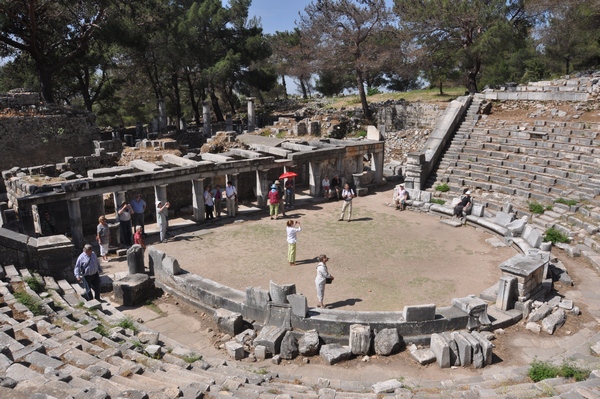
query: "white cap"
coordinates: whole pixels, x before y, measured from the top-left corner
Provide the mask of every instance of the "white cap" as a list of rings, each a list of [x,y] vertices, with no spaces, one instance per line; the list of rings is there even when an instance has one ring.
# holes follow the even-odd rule
[[[467,190],[465,194],[467,195],[471,195],[472,192],[469,190]]]

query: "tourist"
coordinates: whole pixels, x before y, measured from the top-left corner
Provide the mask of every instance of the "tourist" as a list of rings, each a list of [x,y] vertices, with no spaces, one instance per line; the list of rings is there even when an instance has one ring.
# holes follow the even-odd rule
[[[288,208],[293,209],[293,204],[294,204],[293,200],[294,192],[294,185],[293,180],[288,178],[286,181],[285,186],[285,203]]]
[[[289,220],[286,224],[287,239],[288,245],[288,261],[291,267],[295,265],[296,257],[296,253],[297,233],[303,230],[302,229],[299,221],[295,221]]]
[[[160,234],[159,235],[160,242],[162,243],[166,242],[166,237],[168,225],[168,210],[170,206],[170,202],[165,202],[158,200],[156,203],[157,225],[158,225]]]
[[[221,217],[222,207],[222,193],[221,186],[217,184],[213,190],[212,191],[214,206],[214,212],[216,217],[219,218]]]
[[[325,176],[322,181],[322,185],[323,193],[325,199],[329,199],[330,193],[330,182],[327,176]]]
[[[335,190],[336,198],[336,199],[338,202],[340,198],[341,186],[341,182],[339,177],[337,174],[332,178],[330,186],[331,190]]]
[[[98,220],[99,222],[97,229],[96,241],[98,242],[100,249],[100,255],[105,262],[109,261],[107,257],[109,248],[110,238],[110,230],[108,225],[105,216],[100,216]]]
[[[352,221],[351,220],[352,212],[352,201],[355,196],[354,190],[350,188],[349,184],[346,183],[343,190],[341,195],[344,201],[342,208],[342,211],[340,216],[339,221],[343,221],[346,210],[348,209],[348,222]]]
[[[49,236],[57,234],[56,222],[54,218],[52,217],[48,211],[44,212],[43,217],[41,221],[41,235],[44,236]]]
[[[459,203],[454,207],[454,213],[453,217],[463,218],[471,210],[472,202],[471,196],[471,192],[469,189],[461,199]]]
[[[325,287],[327,280],[333,281],[334,277],[330,274],[329,274],[326,263],[329,260],[326,255],[319,255],[318,259],[319,263],[316,268],[317,274],[315,280],[318,302],[317,307],[325,308],[323,301],[324,297]]]
[[[142,230],[142,234],[145,236],[144,220],[144,215],[146,208],[146,203],[141,197],[141,193],[136,193],[134,199],[129,202],[133,211],[132,220],[132,224],[136,226],[141,226]]]
[[[91,245],[87,244],[83,247],[83,252],[78,257],[75,264],[74,273],[77,280],[79,282],[83,281],[85,290],[84,299],[88,300],[92,300],[92,289],[94,292],[94,298],[99,301],[101,301],[100,292],[100,278],[99,274],[101,271],[97,257],[93,251]]]
[[[144,249],[146,248],[145,242],[143,238],[141,226],[136,226],[136,232],[134,235],[134,244],[139,245]]]
[[[406,206],[406,201],[408,198],[408,192],[403,188],[405,187],[401,184],[395,188],[394,193],[394,200],[396,207],[397,210],[401,210],[401,211],[405,210]]]
[[[205,220],[209,220],[214,218],[213,214],[213,210],[214,206],[213,197],[211,191],[211,186],[209,185],[205,187],[203,198],[204,198],[205,214]]]
[[[125,200],[121,207],[118,211],[120,228],[121,238],[121,243],[128,247],[132,245],[132,225],[131,221],[133,213],[132,207]]]
[[[271,187],[271,189],[268,194],[269,205],[270,211],[270,216],[271,220],[277,219],[278,217],[279,206],[280,202],[280,197],[278,189],[277,191],[277,187],[274,183]]]
[[[282,187],[280,182],[279,180],[275,180],[274,184],[276,185],[280,198],[280,203],[284,200],[285,194],[284,188]],[[285,217],[285,208],[284,206],[280,206],[279,209],[281,212],[283,217]]]
[[[229,217],[235,217],[236,210],[236,206],[237,192],[235,185],[234,187],[231,181],[227,181],[226,194],[226,200],[227,212]]]

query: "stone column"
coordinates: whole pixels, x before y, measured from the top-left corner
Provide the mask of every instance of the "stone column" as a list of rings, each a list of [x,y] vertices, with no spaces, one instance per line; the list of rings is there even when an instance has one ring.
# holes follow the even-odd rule
[[[269,189],[268,180],[267,181],[268,170],[256,170],[256,177],[257,179],[256,184],[256,188],[257,204],[259,208],[265,207],[268,203],[267,201],[267,197]]]
[[[125,200],[125,196],[126,192],[120,191],[122,192],[114,192],[113,195],[115,209],[116,223],[120,223],[120,218],[118,212],[118,211]]]
[[[204,179],[199,179],[195,180],[192,180],[192,190],[193,198],[192,196],[193,214],[193,220],[196,222],[200,222],[205,220],[204,203],[203,195],[204,189]]]
[[[309,169],[309,191],[312,196],[317,196],[321,193],[320,174],[320,166],[321,166],[320,162],[313,161],[309,161],[308,167]]]
[[[32,213],[33,217],[34,229],[36,233],[42,234],[41,223],[41,217],[39,213],[39,210],[37,205],[32,205]]]
[[[6,223],[6,219],[4,215],[4,213],[8,208],[8,203],[6,202],[0,202],[0,227],[1,227]]]
[[[167,188],[168,184],[163,184],[158,186],[154,186],[155,196],[155,200],[159,202],[159,200],[164,202],[167,201]]]
[[[162,98],[157,100],[157,106],[159,115],[158,120],[158,132],[161,133],[165,133],[166,131],[167,123],[167,119],[166,108],[164,98],[163,100]]]
[[[354,172],[352,173],[362,173],[363,171],[363,155],[358,155],[355,157],[356,167],[356,168]]]
[[[255,130],[256,126],[255,106],[254,102],[255,98],[251,97],[247,97],[248,105],[248,123],[247,132],[252,132]]]
[[[211,137],[212,135],[211,120],[211,112],[209,102],[205,101],[202,103],[203,107],[203,132],[206,138],[207,137]]]
[[[71,236],[74,247],[79,250],[83,249],[84,243],[84,238],[81,219],[80,198],[75,198],[67,201],[68,210],[70,222]]]
[[[230,114],[226,114],[226,126],[225,130],[228,131],[233,131],[233,126],[232,115]]]
[[[383,181],[383,172],[384,154],[383,152],[379,152],[377,153],[372,153],[371,156],[371,170],[375,171],[375,182],[379,184]]]

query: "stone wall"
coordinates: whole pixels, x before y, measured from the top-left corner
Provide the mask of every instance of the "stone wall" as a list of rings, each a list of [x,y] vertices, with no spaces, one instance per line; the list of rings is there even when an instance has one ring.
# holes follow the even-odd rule
[[[447,105],[446,103],[434,103],[412,102],[401,101],[396,103],[384,104],[379,107],[377,118],[377,125],[381,132],[392,132],[412,128],[431,128],[436,125],[436,121],[444,111]]]

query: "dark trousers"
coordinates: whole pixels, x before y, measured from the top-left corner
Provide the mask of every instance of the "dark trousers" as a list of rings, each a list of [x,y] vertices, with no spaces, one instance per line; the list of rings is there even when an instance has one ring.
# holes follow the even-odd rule
[[[132,245],[132,229],[131,220],[127,220],[129,221],[121,221],[119,222],[120,226],[121,242],[123,245],[130,246]]]
[[[94,290],[94,299],[101,301],[100,292],[100,278],[99,273],[93,275],[89,275],[83,276],[87,284],[86,291],[84,297],[87,301],[92,299],[91,291]]]
[[[144,214],[142,213],[134,213],[132,216],[132,227],[134,228],[139,225],[140,226],[142,227],[142,234],[146,233],[145,232],[144,225]]]
[[[205,204],[205,219],[212,219],[214,218],[213,211],[213,206],[210,206]]]

